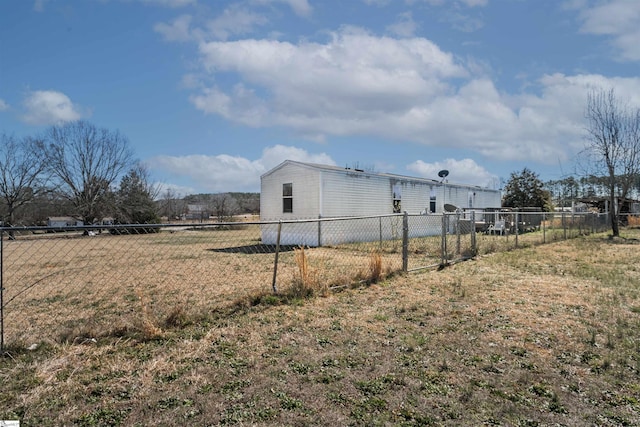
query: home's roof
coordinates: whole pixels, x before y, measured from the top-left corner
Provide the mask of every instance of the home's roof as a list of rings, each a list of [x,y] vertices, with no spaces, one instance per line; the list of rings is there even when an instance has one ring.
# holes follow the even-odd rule
[[[328,171],[340,173],[359,173],[370,176],[377,176],[404,181],[410,181],[437,185],[441,184],[441,181],[425,178],[415,177],[403,175],[380,172],[367,171],[362,169],[352,168],[345,168],[337,166],[327,165],[312,163],[302,162],[291,160],[286,160],[261,176],[261,178],[267,176],[284,167],[291,164],[321,171]],[[498,190],[493,190],[475,185],[450,183],[446,182],[448,186],[481,188],[485,190],[494,191],[500,191]]]

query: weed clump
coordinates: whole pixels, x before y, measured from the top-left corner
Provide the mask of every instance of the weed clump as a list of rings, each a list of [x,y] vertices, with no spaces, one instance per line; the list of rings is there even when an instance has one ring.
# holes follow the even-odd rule
[[[186,311],[184,305],[175,305],[171,310],[164,320],[165,327],[174,328],[183,327],[189,324],[189,319]]]
[[[368,263],[367,268],[362,270],[357,274],[355,278],[356,282],[368,284],[372,284],[377,283],[385,277],[388,273],[388,269],[386,270],[384,269],[382,257],[378,250],[372,250],[368,259]]]
[[[369,281],[372,283],[376,283],[382,278],[383,272],[382,257],[378,251],[372,251],[369,260]]]
[[[298,247],[300,248],[294,250],[294,258],[297,268],[297,275],[294,277],[290,291],[291,296],[295,298],[307,298],[315,295],[326,296],[328,292],[328,286],[322,283],[318,269],[311,268],[309,264],[309,260],[303,246]]]
[[[136,291],[136,293],[140,301],[141,306],[140,331],[145,339],[154,339],[162,337],[163,333],[162,329],[156,325],[156,323],[152,317],[149,308],[148,302],[140,290]]]

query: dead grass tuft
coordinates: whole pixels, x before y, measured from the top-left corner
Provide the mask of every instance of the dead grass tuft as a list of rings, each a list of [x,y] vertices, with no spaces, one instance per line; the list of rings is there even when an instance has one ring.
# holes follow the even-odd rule
[[[377,283],[389,274],[389,268],[385,269],[382,257],[380,251],[374,250],[370,252],[367,267],[359,271],[355,276],[354,280],[358,283],[372,284]]]
[[[631,216],[631,214],[628,218],[628,226],[633,227],[639,227],[640,225],[640,216]]]
[[[145,339],[154,339],[163,337],[163,332],[161,328],[156,325],[156,322],[151,315],[147,298],[144,295],[140,290],[136,290],[136,294],[140,302],[141,309],[140,326],[140,331]]]
[[[180,304],[175,306],[174,306],[166,317],[164,323],[165,327],[174,328],[184,327],[191,323],[188,315],[184,305]]]
[[[328,286],[320,280],[319,270],[310,266],[308,257],[303,246],[298,247],[300,248],[294,250],[294,258],[297,269],[297,273],[289,290],[292,297],[305,298],[316,295],[322,296],[326,296],[328,292]]]
[[[383,274],[383,267],[381,254],[375,250],[371,252],[369,260],[369,279],[371,283],[377,283],[381,278]]]

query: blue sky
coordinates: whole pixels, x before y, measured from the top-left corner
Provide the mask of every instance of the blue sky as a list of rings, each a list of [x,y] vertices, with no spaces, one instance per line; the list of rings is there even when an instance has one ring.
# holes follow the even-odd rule
[[[287,159],[361,168],[437,179],[437,171],[448,168],[450,182],[496,187],[513,172],[528,166],[544,180],[558,179],[574,172],[576,156],[584,145],[584,107],[589,89],[613,88],[621,99],[633,106],[640,106],[640,0],[62,0],[3,0],[0,4],[0,132],[21,136],[41,134],[49,125],[80,119],[126,134],[138,159],[147,164],[154,180],[182,195],[201,192],[259,191],[260,175]]]

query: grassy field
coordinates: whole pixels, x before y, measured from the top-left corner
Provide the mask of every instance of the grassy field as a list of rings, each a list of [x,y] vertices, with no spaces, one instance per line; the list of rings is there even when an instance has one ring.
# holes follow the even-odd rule
[[[111,235],[107,233],[92,237],[83,237],[80,232],[55,235],[26,236],[15,241],[3,242],[3,277],[5,309],[5,342],[26,347],[42,340],[64,341],[129,332],[143,327],[140,313],[144,312],[155,323],[177,316],[196,317],[207,311],[223,309],[238,299],[250,300],[257,295],[271,293],[274,274],[274,248],[260,244],[260,228],[256,225],[240,225],[231,229],[183,228],[146,235]],[[378,244],[368,243],[355,248],[350,246],[309,249],[307,253],[309,268],[306,274],[316,274],[315,279],[325,287],[345,286],[366,276],[372,250],[378,248]],[[276,285],[279,290],[285,290],[294,283],[299,273],[292,247],[282,247],[279,256]],[[382,254],[385,270],[402,269],[401,255],[397,250]]]
[[[82,340],[42,339],[34,350],[12,345],[0,362],[0,419],[21,419],[24,425],[52,426],[161,425],[554,425],[640,426],[640,254],[639,229],[623,230],[626,239],[609,239],[602,234],[545,245],[489,254],[442,270],[396,275],[371,285],[345,289],[310,298],[268,296],[259,290],[237,294],[212,310],[183,309],[157,315],[151,296],[139,298],[136,305],[137,327],[99,330]],[[312,282],[323,266],[312,264],[306,280]]]

